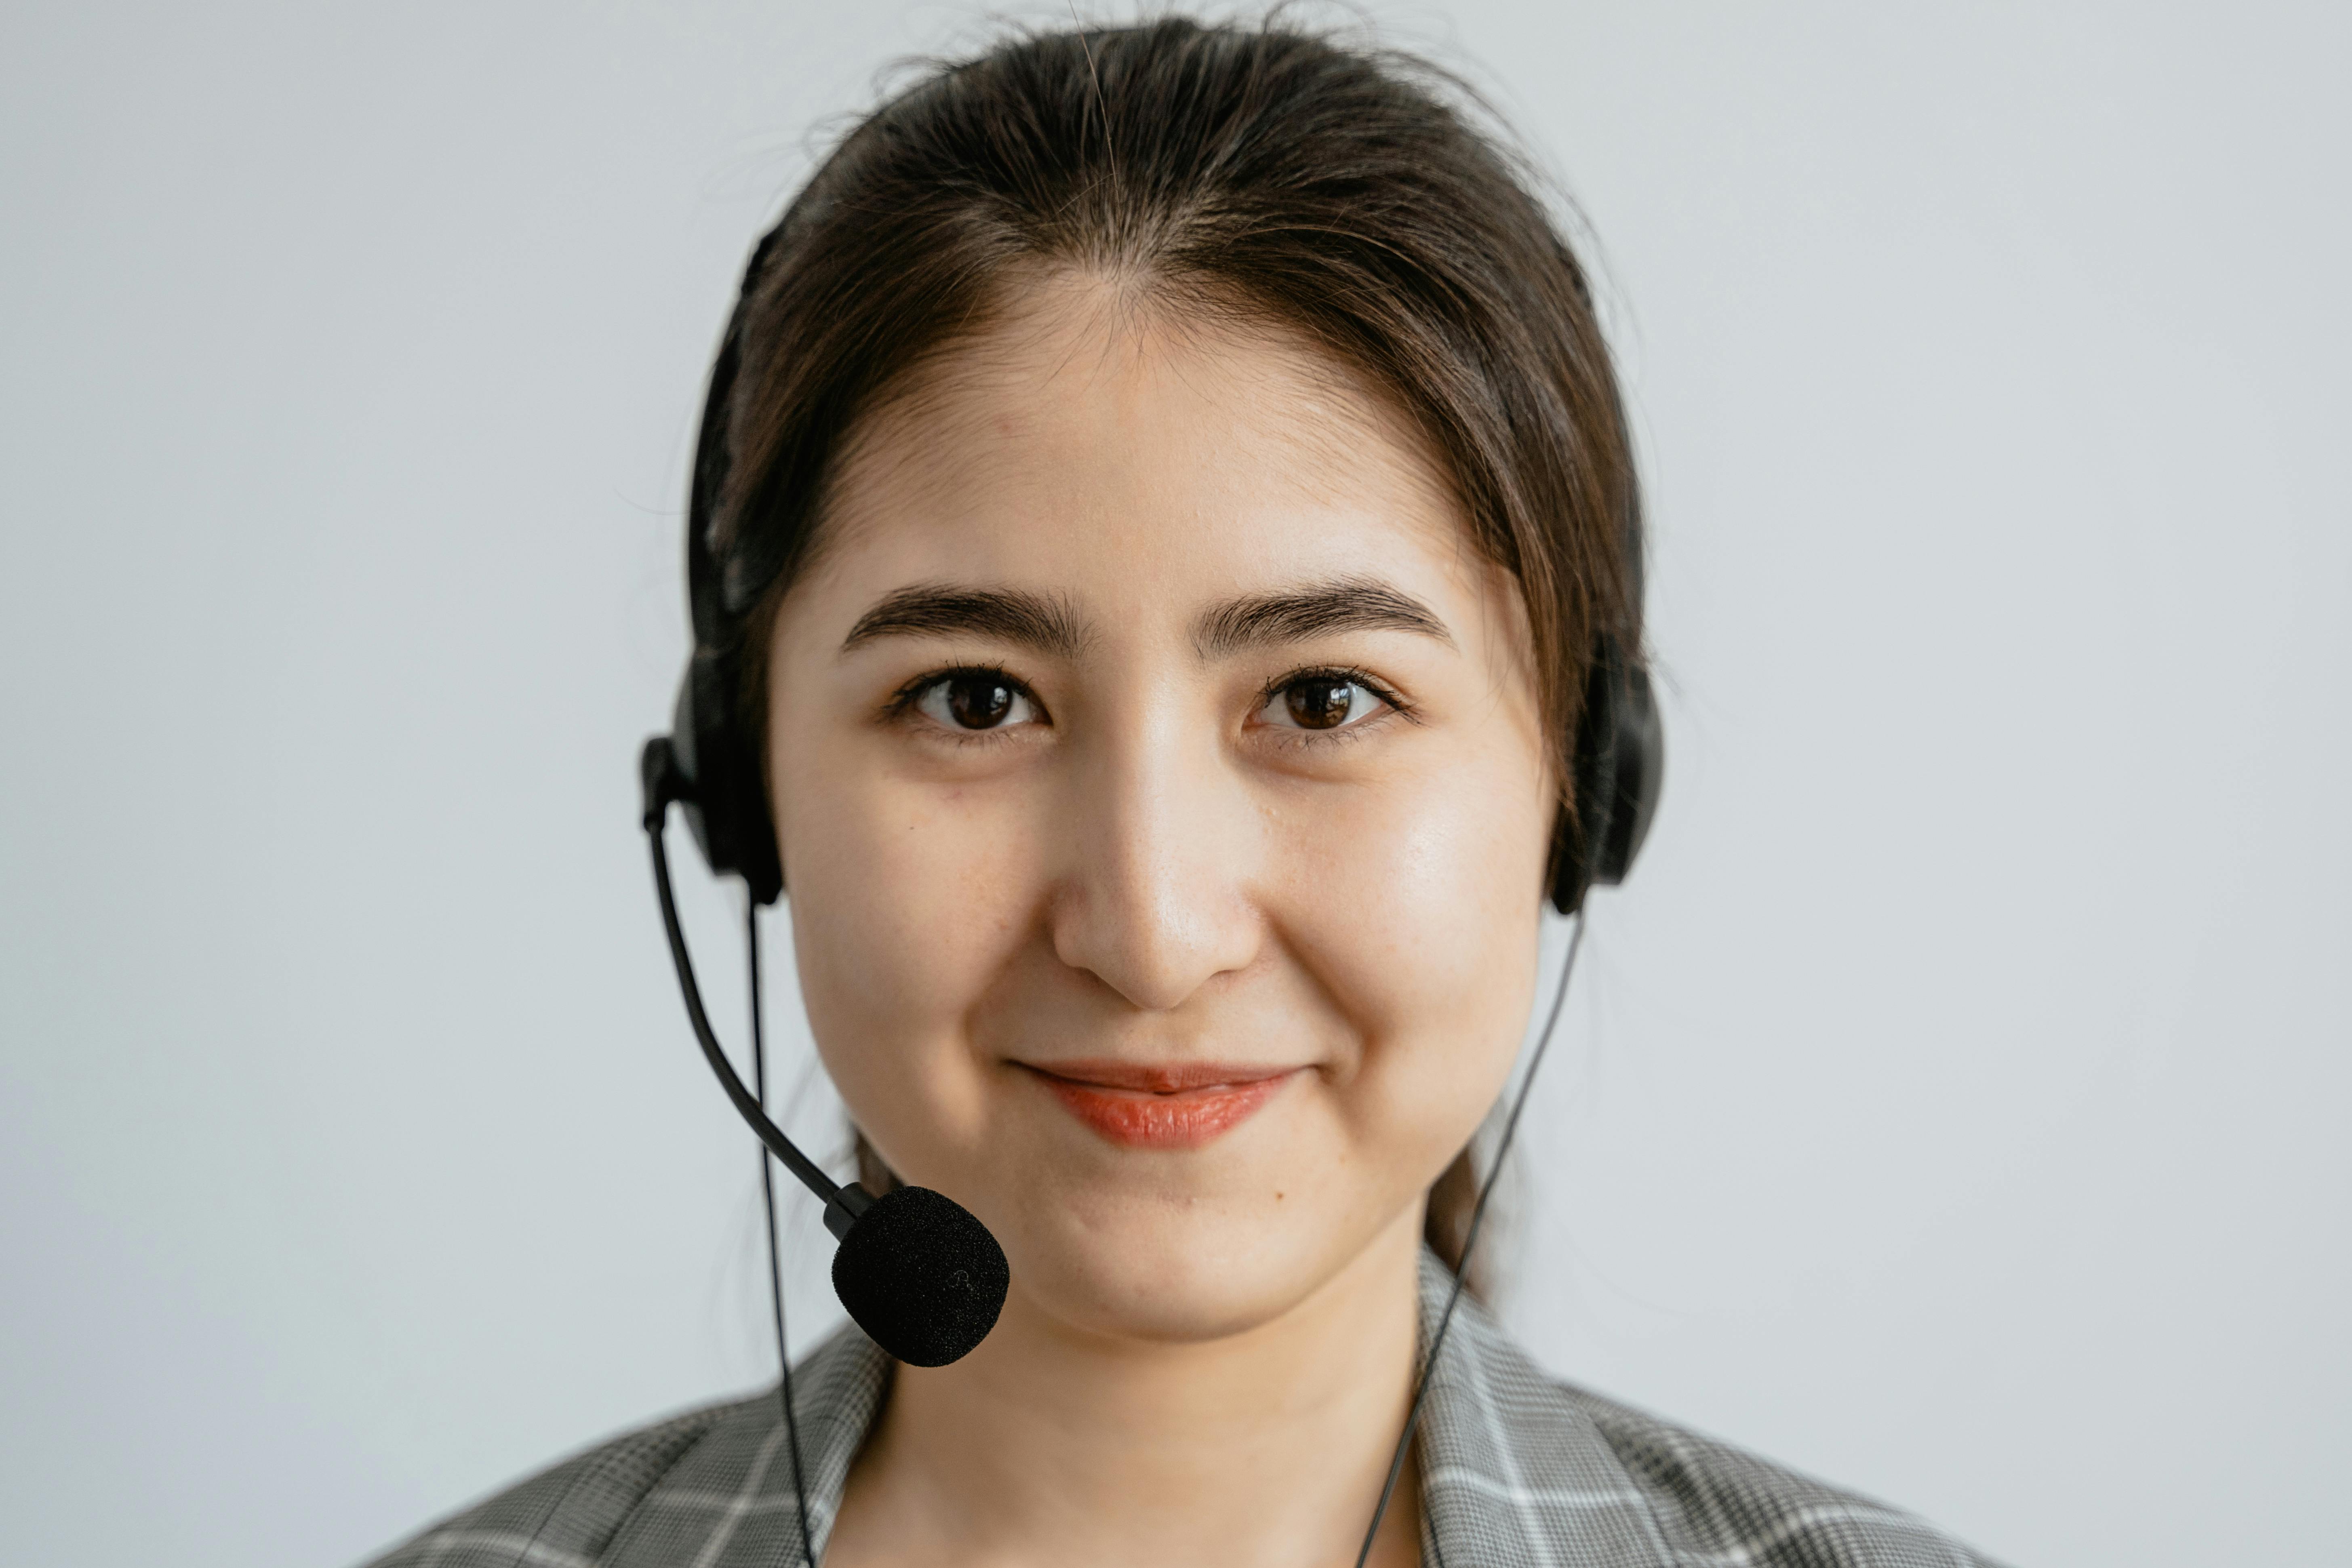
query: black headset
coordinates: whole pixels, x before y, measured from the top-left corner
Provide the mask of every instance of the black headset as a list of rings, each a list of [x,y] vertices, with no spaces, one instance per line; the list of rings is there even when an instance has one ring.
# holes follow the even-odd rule
[[[944,1366],[973,1350],[994,1326],[1010,1287],[1009,1266],[995,1237],[962,1205],[930,1189],[901,1185],[877,1199],[858,1184],[836,1184],[765,1114],[757,911],[781,896],[784,884],[757,742],[743,726],[743,649],[730,635],[729,603],[757,597],[727,582],[709,537],[729,461],[726,430],[751,296],[768,256],[792,221],[790,214],[755,248],[705,397],[690,490],[686,556],[694,647],[677,692],[670,733],[648,739],[640,756],[641,810],[666,933],[692,1030],[720,1086],[767,1151],[824,1203],[824,1222],[838,1242],[831,1272],[836,1292],[854,1321],[886,1352],[914,1366]],[[1565,773],[1573,792],[1555,819],[1545,886],[1556,910],[1579,916],[1541,1035],[1505,1121],[1463,1241],[1464,1264],[1478,1238],[1493,1188],[1558,1021],[1586,927],[1580,912],[1591,887],[1621,883],[1645,839],[1663,782],[1664,738],[1648,672],[1624,637],[1606,628],[1595,637]],[[740,878],[750,900],[746,921],[755,1079],[761,1094],[745,1087],[716,1037],[699,993],[677,909],[664,832],[671,805],[682,806],[698,847],[713,874]],[[814,1563],[792,1384],[772,1183],[764,1152],[761,1170],[767,1218],[770,1279],[782,1375],[778,1391],[790,1445],[803,1558]],[[1415,1395],[1357,1558],[1367,1562],[1397,1484],[1465,1279],[1459,1269],[1417,1378]],[[1642,602],[1644,539],[1637,506],[1629,500],[1620,537],[1634,607]]]
[[[772,903],[783,891],[783,874],[763,787],[764,773],[754,740],[742,731],[742,653],[730,636],[729,600],[747,597],[740,585],[729,584],[711,546],[710,532],[730,460],[726,431],[751,295],[772,253],[794,223],[790,211],[760,242],[748,264],[736,307],[714,363],[701,416],[691,484],[686,546],[693,651],[680,683],[669,737],[668,797],[682,805],[698,845],[713,874],[739,876],[754,905]],[[1614,630],[1602,629],[1594,639],[1577,730],[1566,763],[1573,804],[1559,810],[1549,852],[1548,888],[1550,901],[1563,915],[1577,911],[1591,886],[1622,883],[1647,835],[1664,776],[1664,739],[1648,672]],[[1628,499],[1620,531],[1631,605],[1638,608],[1643,593],[1645,542],[1638,505]]]
[[[838,1241],[831,1275],[848,1314],[887,1352],[915,1366],[941,1366],[969,1353],[994,1326],[1010,1284],[1009,1268],[998,1242],[969,1210],[933,1190],[902,1185],[877,1199],[858,1184],[838,1184],[791,1142],[737,1074],[708,1020],[679,921],[663,834],[671,805],[680,805],[711,872],[741,879],[747,892],[755,1076],[762,1088],[757,911],[782,894],[783,879],[756,740],[743,727],[743,650],[730,636],[730,603],[757,596],[725,580],[709,535],[729,462],[726,430],[750,299],[769,254],[791,222],[790,214],[755,249],[705,398],[691,485],[686,557],[694,646],[677,698],[670,733],[647,740],[640,757],[642,812],[666,932],[690,1023],[710,1068],[762,1145],[825,1204],[824,1223]],[[1580,916],[1539,1040],[1508,1113],[1464,1239],[1465,1262],[1479,1234],[1489,1194],[1557,1022],[1585,929],[1580,911],[1591,887],[1622,882],[1643,843],[1657,803],[1664,769],[1664,738],[1647,668],[1614,630],[1596,635],[1565,773],[1573,792],[1557,816],[1547,870],[1547,894],[1557,910]],[[804,1553],[813,1563],[775,1244],[772,1189],[763,1154],[761,1173],[768,1205],[771,1282],[783,1374],[779,1391],[792,1446]],[[1358,1560],[1367,1559],[1396,1484],[1463,1284],[1460,1272],[1425,1356],[1412,1408]],[[1643,531],[1636,506],[1628,501],[1621,538],[1634,607],[1643,590]]]

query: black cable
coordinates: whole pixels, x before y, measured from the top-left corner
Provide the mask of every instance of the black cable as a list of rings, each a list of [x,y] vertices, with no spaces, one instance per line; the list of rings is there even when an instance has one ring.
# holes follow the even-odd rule
[[[1546,1022],[1498,1140],[1492,1166],[1476,1197],[1449,1296],[1423,1362],[1408,1416],[1392,1457],[1384,1486],[1356,1562],[1356,1568],[1365,1568],[1385,1514],[1391,1503],[1421,1415],[1436,1363],[1465,1287],[1470,1257],[1478,1238],[1490,1197],[1503,1168],[1537,1072],[1545,1058],[1559,1017],[1585,930],[1586,916],[1580,909]]]
[[[798,1436],[782,1276],[773,1174],[768,1148],[760,1148],[759,1162],[767,1237],[767,1252],[774,1329],[781,1369],[780,1397],[790,1451],[800,1534],[807,1568],[815,1568],[800,1441]],[[761,967],[757,903],[747,903],[746,935],[754,1092],[763,1111],[766,1104],[766,1086]]]
[[[766,1115],[762,1105],[741,1082],[714,1033],[703,1005],[677,908],[664,836],[664,810],[657,804],[644,819],[665,931],[692,1029],[706,1059],[732,1103],[760,1139],[796,1177],[832,1209],[844,1197],[859,1190],[845,1188],[805,1155]]]

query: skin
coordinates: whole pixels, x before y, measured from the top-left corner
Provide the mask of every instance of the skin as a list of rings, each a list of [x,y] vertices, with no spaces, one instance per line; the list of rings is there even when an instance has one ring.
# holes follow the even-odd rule
[[[1505,1081],[1532,1001],[1543,856],[1556,798],[1517,587],[1470,549],[1458,506],[1412,426],[1326,356],[1274,329],[1213,323],[1144,301],[1122,280],[1068,275],[1030,281],[983,334],[953,349],[861,424],[838,463],[815,561],[781,605],[770,649],[771,782],[803,996],[823,1057],[856,1120],[896,1172],[962,1201],[1003,1243],[1013,1281],[999,1327],[971,1356],[945,1369],[904,1369],[850,1479],[828,1564],[1300,1564],[1352,1563],[1411,1397],[1418,1244],[1425,1191],[1475,1129]],[[1208,1064],[1281,1076],[1244,1120],[1192,1147],[1122,1143],[1071,1112],[1048,1073],[1106,1063],[1161,1072]],[[1410,1465],[1374,1561],[1416,1562],[1419,1505]]]

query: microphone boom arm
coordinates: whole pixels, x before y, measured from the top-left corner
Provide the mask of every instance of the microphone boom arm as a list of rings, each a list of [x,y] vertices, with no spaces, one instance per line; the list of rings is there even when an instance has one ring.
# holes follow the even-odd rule
[[[774,1157],[824,1203],[827,1230],[839,1239],[875,1200],[859,1184],[836,1184],[776,1125],[741,1080],[716,1037],[703,1004],[677,908],[664,833],[670,804],[679,797],[675,761],[666,739],[648,742],[642,772],[646,795],[643,825],[647,835],[656,886],[667,937],[693,1032],[707,1060],[736,1110]]]

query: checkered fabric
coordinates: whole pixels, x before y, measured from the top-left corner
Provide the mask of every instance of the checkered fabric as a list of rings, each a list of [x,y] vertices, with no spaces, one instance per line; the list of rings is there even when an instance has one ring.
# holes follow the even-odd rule
[[[1450,1329],[1424,1410],[1418,1447],[1424,1520],[1423,1559],[1434,1568],[1992,1568],[1986,1560],[1916,1517],[1832,1488],[1551,1378],[1527,1359],[1484,1309],[1465,1296]],[[773,1392],[681,1415],[604,1444],[474,1506],[378,1559],[373,1568],[779,1568],[800,1563],[797,1510],[784,1426]],[[887,1394],[893,1363],[853,1326],[845,1326],[794,1369],[812,1537],[821,1556],[853,1461]],[[1420,1281],[1424,1343],[1442,1312],[1452,1276],[1426,1254]]]

